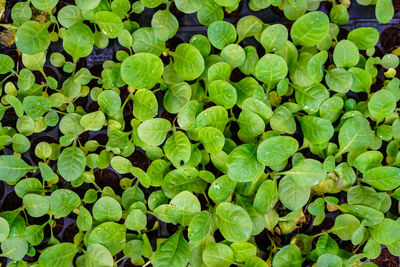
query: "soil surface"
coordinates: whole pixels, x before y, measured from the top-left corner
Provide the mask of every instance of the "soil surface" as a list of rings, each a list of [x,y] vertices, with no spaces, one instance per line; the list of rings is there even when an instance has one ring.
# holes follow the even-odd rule
[[[376,259],[371,262],[373,262],[379,266],[382,267],[396,267],[400,266],[399,257],[394,256],[389,252],[387,248],[383,248],[379,257]]]
[[[396,49],[396,48],[400,46],[400,28],[394,27],[388,27],[381,33],[380,40],[382,47],[386,53],[389,53]]]

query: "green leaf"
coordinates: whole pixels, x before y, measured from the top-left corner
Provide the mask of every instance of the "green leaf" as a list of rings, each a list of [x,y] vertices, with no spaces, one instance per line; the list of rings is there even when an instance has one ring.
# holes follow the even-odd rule
[[[226,162],[228,169],[228,175],[229,179],[239,182],[248,182],[256,179],[260,177],[264,172],[264,167],[261,163],[257,161],[257,146],[254,144],[244,144],[235,148],[228,156]]]
[[[378,121],[382,121],[385,117],[389,116],[395,110],[396,106],[396,101],[391,92],[387,90],[379,90],[379,91],[373,94],[368,102],[368,109],[371,115],[374,119]]]
[[[132,55],[124,60],[121,66],[121,76],[124,81],[130,86],[136,89],[146,88],[149,89],[153,88],[155,85],[161,81],[161,76],[163,72],[164,68],[163,64],[160,58],[152,54],[148,53],[140,53]]]
[[[237,93],[235,87],[226,81],[222,80],[214,80],[209,84],[208,89],[209,96],[211,101],[218,105],[222,106],[227,109],[229,109],[233,107],[236,103],[237,99]]]
[[[2,242],[6,240],[10,232],[10,226],[8,222],[2,217],[0,217],[0,242]]]
[[[293,115],[287,108],[283,106],[278,106],[280,107],[276,108],[271,118],[270,123],[272,129],[279,132],[284,132],[289,134],[293,134],[296,130],[296,123]]]
[[[312,116],[302,116],[300,120],[301,127],[305,138],[309,140],[313,144],[322,144],[326,143],[330,141],[334,134],[334,129],[330,121],[318,117]]]
[[[225,202],[218,205],[216,209],[216,213],[218,221],[218,226],[221,233],[225,239],[231,242],[243,242],[248,240],[251,234],[252,230],[252,223],[250,217],[246,211],[241,207],[237,205],[230,203]]]
[[[224,146],[225,142],[225,137],[221,131],[216,128],[212,127],[203,127],[199,132],[199,138],[203,145],[205,150],[209,153],[212,154],[216,154],[221,151]]]
[[[72,211],[72,210],[76,208],[80,205],[81,201],[79,196],[74,192],[70,190],[66,189],[57,189],[57,190],[53,192],[50,196],[49,200],[50,204],[50,210],[53,215],[58,218],[68,216]]]
[[[15,112],[18,117],[22,117],[24,114],[23,106],[20,100],[16,97],[12,95],[6,95],[4,98],[14,109]]]
[[[97,266],[106,267],[111,267],[114,265],[114,261],[112,256],[110,252],[103,245],[94,243],[88,246],[85,254],[84,254],[86,266],[91,267],[99,267]]]
[[[147,144],[155,146],[158,146],[163,143],[167,135],[171,128],[171,124],[168,120],[160,118],[155,118],[146,121],[140,124],[138,128],[138,134],[141,139]]]
[[[338,256],[333,254],[327,253],[322,255],[318,258],[318,260],[316,266],[316,267],[320,267],[331,266],[329,267],[343,266],[343,259]]]
[[[13,59],[9,56],[4,54],[0,54],[0,74],[6,74],[12,71],[14,67],[14,63]]]
[[[177,9],[185,13],[186,14],[190,14],[199,11],[202,6],[203,2],[200,0],[176,0],[175,3]]]
[[[45,113],[51,109],[51,102],[49,98],[47,98],[40,96],[28,96],[23,99],[23,108],[26,114],[32,118],[34,119],[37,118],[42,117]]]
[[[328,58],[328,53],[325,51],[321,51],[313,56],[308,62],[307,65],[307,74],[314,82],[318,83],[322,81],[324,75],[323,68],[324,70],[324,65]]]
[[[141,169],[136,167],[132,167],[130,171],[131,171],[131,174],[138,178],[138,179],[143,186],[143,187],[147,188],[149,187],[151,182],[150,178],[147,174],[146,172],[145,172]]]
[[[190,191],[196,193],[202,193],[207,183],[198,176],[198,171],[192,168],[186,169],[182,168],[180,169],[176,169],[169,172],[164,178],[162,182],[162,189],[167,197],[172,198],[182,191]]]
[[[267,209],[271,208],[275,205],[278,200],[278,191],[276,182],[272,180],[267,180],[262,183],[258,189],[254,199],[253,206],[257,211],[263,214],[264,214]]]
[[[118,201],[113,198],[106,196],[104,196],[97,200],[93,207],[93,211],[92,212],[95,219],[100,222],[111,221],[118,221],[121,219],[122,215],[122,209]]]
[[[331,231],[339,237],[340,239],[345,240],[350,240],[353,234],[360,225],[360,223],[358,219],[354,216],[349,214],[342,214],[338,216],[337,216],[335,220],[335,223]]]
[[[68,29],[64,35],[63,46],[66,52],[72,56],[75,63],[79,58],[88,56],[92,52],[94,43],[94,35],[91,29],[86,24],[80,23],[76,23]]]
[[[361,27],[351,31],[348,35],[347,39],[351,41],[361,50],[365,50],[370,49],[375,47],[379,40],[379,32],[377,29],[370,27]]]
[[[394,15],[394,9],[392,1],[388,0],[377,0],[376,3],[375,13],[376,17],[381,23],[385,24],[391,21]]]
[[[329,88],[330,89],[336,92],[341,93],[346,93],[352,88],[353,82],[353,75],[349,72],[344,69],[340,68],[334,68],[336,69],[329,70],[326,75],[325,80]]]
[[[31,225],[27,227],[26,227],[24,232],[23,234],[24,238],[30,245],[35,246],[39,245],[43,240],[44,238],[44,233],[43,229],[44,229],[43,225]]]
[[[47,29],[50,23],[40,24],[38,22],[29,20],[27,21],[19,27],[15,35],[15,42],[18,49],[23,53],[29,55],[33,55],[37,54],[46,50],[50,44],[50,35]]]
[[[123,249],[125,245],[126,241],[126,226],[118,224],[114,222],[106,222],[99,225],[92,230],[89,235],[87,240],[87,244],[90,245],[95,243],[99,243],[109,250],[112,255],[115,255]]]
[[[205,109],[201,113],[197,115],[196,120],[196,127],[201,128],[209,126],[214,127],[221,131],[222,133],[225,129],[225,127],[229,121],[228,116],[226,109],[220,106],[216,106]]]
[[[125,174],[130,172],[132,167],[132,163],[129,160],[129,159],[119,156],[114,156],[111,160],[111,165],[117,172],[121,174]]]
[[[112,12],[108,11],[97,11],[94,18],[95,23],[99,26],[103,34],[109,38],[114,38],[118,37],[121,33],[123,29],[123,23],[118,15]]]
[[[228,246],[222,243],[216,243],[206,246],[203,252],[202,258],[205,264],[210,267],[230,267],[233,262],[233,253],[232,249]]]
[[[76,147],[68,147],[62,151],[58,159],[57,164],[59,170],[62,177],[66,180],[70,182],[76,180],[81,176],[84,171],[86,164],[86,158],[82,150]]]
[[[208,38],[212,45],[216,48],[221,50],[226,46],[235,42],[237,37],[237,33],[235,27],[231,24],[229,22],[223,21],[217,21],[210,24],[207,31]]]
[[[312,159],[302,159],[294,164],[290,170],[280,173],[290,177],[296,182],[300,185],[305,186],[312,186],[316,185],[322,181],[326,177],[327,173],[323,169],[322,163],[316,160]]]
[[[126,219],[125,220],[125,226],[130,230],[136,231],[140,233],[146,226],[147,224],[147,218],[145,214],[141,210],[137,209],[134,209],[130,211]]]
[[[166,41],[174,36],[178,30],[179,26],[178,20],[176,18],[169,10],[158,10],[153,16],[151,21],[151,25],[158,39],[163,40],[161,41]]]
[[[23,198],[23,204],[28,214],[33,217],[37,218],[42,216],[48,213],[49,209],[49,201],[47,197],[42,196],[35,194],[27,193]]]
[[[40,10],[46,11],[47,12],[51,14],[52,9],[57,5],[58,1],[59,0],[33,0],[32,3],[34,7]]]
[[[154,8],[158,6],[162,3],[162,0],[141,0],[140,3],[141,1],[143,5],[148,8]]]
[[[132,47],[136,54],[137,53],[143,53],[141,52],[151,53],[157,56],[162,55],[160,54],[166,50],[165,43],[164,41],[158,39],[154,32],[153,28],[148,27],[144,27],[137,30],[132,34],[133,40],[133,42]]]
[[[211,45],[208,39],[208,38],[201,34],[196,34],[192,36],[190,40],[190,44],[194,46],[199,50],[203,57],[205,57],[209,55],[211,50]]]
[[[182,229],[181,229],[176,232],[170,237],[161,244],[155,253],[154,258],[152,262],[155,267],[166,267],[170,266],[183,267],[187,265],[189,260],[190,253],[189,249],[189,245],[183,236]]]
[[[263,133],[265,129],[265,124],[262,118],[254,112],[246,110],[243,110],[240,114],[238,119],[237,120],[238,125],[239,123],[240,130],[245,136],[250,137],[255,137]]]
[[[256,255],[257,253],[257,247],[254,245],[248,242],[239,242],[235,243],[232,243],[230,246],[233,251],[234,255],[234,260],[237,262],[243,262],[248,258]]]
[[[359,116],[347,119],[343,125],[340,129],[338,139],[339,137],[339,143],[340,149],[337,155],[340,155],[346,152],[353,151],[358,151],[362,152],[363,150],[367,149],[372,142],[374,136],[369,123],[366,118]]]
[[[187,226],[195,215],[201,211],[200,203],[196,196],[194,196],[191,192],[187,191],[182,191],[173,198],[168,206],[169,208],[167,210],[170,215],[174,217],[173,220],[183,226]],[[157,214],[157,207],[154,212]]]
[[[377,151],[366,151],[355,158],[353,162],[353,166],[357,168],[360,172],[364,173],[369,169],[376,167],[381,166],[382,160],[383,160],[383,156],[381,152]]]
[[[76,251],[75,245],[71,243],[61,243],[50,247],[46,248],[39,257],[39,262],[40,266],[48,267],[55,266],[64,267],[68,267],[72,264]]]
[[[285,176],[280,180],[278,188],[279,198],[283,205],[287,208],[294,211],[299,209],[303,207],[307,203],[310,196],[310,186],[303,185],[296,182],[291,177]]]
[[[9,238],[5,240],[1,243],[2,256],[5,257],[9,258],[15,261],[19,261],[23,259],[23,257],[27,254],[28,250],[28,242],[23,239],[19,237],[12,237],[14,238]]]
[[[81,117],[80,122],[81,126],[86,130],[93,131],[98,131],[102,129],[106,120],[104,113],[100,111],[94,111],[96,112],[89,113]]]
[[[295,90],[295,97],[296,101],[301,107],[301,108],[309,114],[313,114],[317,112],[319,109],[324,100],[328,99],[329,95],[328,91],[322,84],[318,83],[319,84],[314,84],[308,87],[296,87]]]
[[[348,68],[353,67],[357,65],[359,61],[359,51],[356,45],[352,42],[348,40],[341,40],[335,47],[333,55],[333,60],[336,66],[340,68]]]
[[[201,54],[197,48],[189,44],[184,43],[179,45],[178,45],[174,53],[172,54],[174,59],[174,67],[177,74],[182,78],[189,81],[193,80],[199,77],[203,72],[205,67],[204,60]]]
[[[16,182],[27,173],[36,169],[36,168],[29,165],[23,160],[15,156],[9,155],[4,155],[0,156],[0,180],[4,181],[8,183],[14,183]]]
[[[236,26],[237,30],[238,38],[239,42],[244,39],[250,37],[257,35],[258,33],[262,31],[263,27],[263,22],[257,17],[252,15],[248,15],[239,19]]]
[[[133,115],[141,121],[144,121],[152,118],[156,116],[158,112],[158,103],[156,98],[153,92],[147,89],[138,89],[140,90],[136,91],[133,97]]]
[[[372,228],[370,232],[371,234],[371,238],[380,244],[386,245],[390,244],[394,242],[400,238],[400,223],[391,219],[387,218],[385,218],[382,222],[377,225],[373,227],[370,228]]]
[[[273,52],[283,49],[286,45],[286,43],[288,39],[288,32],[287,27],[281,24],[275,24],[267,27],[262,33],[260,39],[260,41],[262,45],[265,49],[266,53]]]
[[[209,213],[209,212],[205,210],[201,212],[194,216],[190,222],[188,229],[188,237],[191,242],[197,242],[203,240],[209,233],[211,229],[211,217]]]
[[[400,168],[388,166],[382,166],[378,167],[375,167],[367,170],[364,174],[363,181],[369,184],[375,188],[379,190],[387,191],[392,190],[396,188],[400,185]]]
[[[257,79],[267,84],[268,88],[272,88],[281,80],[285,78],[288,73],[288,67],[284,59],[278,55],[272,54],[266,54],[258,61],[255,67],[254,74]]]
[[[230,179],[229,179],[227,175],[223,175],[212,182],[208,190],[208,194],[211,199],[215,202],[222,202],[228,199],[234,191],[237,184],[238,183],[234,181]]]
[[[301,253],[301,252],[298,246],[294,244],[291,244],[284,247],[278,251],[275,255],[273,259],[272,265],[275,266],[290,267],[288,266],[297,267],[301,267],[302,265],[303,259]]]
[[[30,7],[30,3],[26,2],[19,2],[15,4],[14,5],[11,10],[11,17],[15,25],[19,26],[30,19],[32,16],[32,11]]]
[[[76,221],[78,228],[82,231],[88,231],[91,229],[93,222],[93,221],[92,217],[90,213],[84,206],[80,206],[79,209],[80,212],[77,219],[77,223]]]
[[[281,163],[288,159],[297,151],[299,147],[298,142],[294,138],[287,136],[275,136],[266,139],[260,143],[257,149],[257,157],[258,161],[267,166],[276,165]]]
[[[264,121],[268,121],[271,117],[273,113],[271,107],[266,104],[266,103],[259,99],[254,97],[248,97],[242,104],[242,110],[251,111],[255,113],[261,117]]]
[[[355,67],[349,69],[349,72],[352,76],[353,84],[352,82],[351,90],[355,92],[369,92],[370,88],[372,84],[372,78],[368,71]]]
[[[182,110],[185,106],[190,100],[192,95],[192,89],[190,85],[188,83],[184,82],[180,82],[169,87],[169,88],[165,94],[164,97],[163,103],[166,110],[170,113],[175,114]]]
[[[43,71],[43,67],[45,63],[46,59],[46,53],[44,52],[40,52],[34,55],[22,54],[22,61],[25,67],[30,70],[33,71],[37,70],[38,71]],[[34,92],[42,88],[40,86],[36,86],[33,88],[29,89],[29,91],[34,90]],[[26,92],[26,94],[30,93],[31,92]]]
[[[60,9],[57,15],[58,20],[63,27],[68,28],[77,23],[79,23],[83,21],[81,14],[80,8],[74,5],[68,5]]]
[[[295,20],[297,19],[304,14],[307,9],[311,9],[311,7],[307,7],[309,3],[305,0],[296,0],[298,1],[292,0],[287,0],[289,1],[285,1],[284,9],[284,13],[285,17],[291,20]],[[274,5],[279,5],[277,4],[281,2],[276,2],[276,0],[272,0],[275,1]]]
[[[354,183],[356,179],[356,175],[354,171],[351,167],[347,162],[341,162],[334,170],[334,171],[339,179],[339,180],[341,184],[342,188],[347,188],[354,184]]]
[[[188,138],[184,133],[180,131],[176,131],[168,138],[164,146],[164,151],[165,155],[171,162],[174,166],[180,166],[185,164],[189,161],[191,154],[191,144]]]
[[[293,40],[295,45],[312,46],[319,44],[329,32],[329,19],[327,15],[322,12],[318,11],[313,11],[315,12],[310,12],[302,16],[294,22],[290,34]]]
[[[115,91],[111,90],[105,90],[100,93],[97,99],[99,105],[102,111],[108,115],[109,116],[115,116],[119,111],[121,107],[121,100],[119,96]]]
[[[355,216],[359,218],[363,223],[366,226],[372,226],[381,223],[385,217],[383,213],[367,206],[359,205],[353,205],[343,204],[340,206],[340,210],[344,212],[350,213]]]
[[[206,0],[201,3],[203,3],[197,13],[197,17],[200,23],[207,26],[216,21],[220,21],[223,20],[224,16],[224,12],[222,8],[222,7],[217,4],[212,0]],[[197,2],[200,0],[194,0]],[[184,0],[179,0],[182,1],[186,1]]]

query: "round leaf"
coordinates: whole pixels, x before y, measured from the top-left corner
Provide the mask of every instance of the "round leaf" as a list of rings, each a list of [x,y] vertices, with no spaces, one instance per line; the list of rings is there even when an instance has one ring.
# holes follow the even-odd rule
[[[82,23],[76,23],[67,30],[64,36],[63,42],[63,46],[66,52],[72,56],[75,62],[80,58],[88,56],[92,52],[94,43],[94,35],[91,29],[86,25]]]
[[[203,72],[205,67],[204,60],[201,54],[197,48],[192,45],[183,43],[178,46],[173,54],[174,60],[174,67],[177,74],[182,78],[189,81],[198,78]]]
[[[46,50],[50,44],[50,35],[47,29],[50,23],[40,24],[38,22],[29,20],[20,26],[17,31],[15,35],[15,42],[18,49],[23,53],[29,55],[34,55]]]
[[[271,137],[261,142],[257,149],[257,159],[263,164],[267,166],[276,165],[281,163],[286,160],[290,157],[297,151],[299,147],[298,142],[294,138],[287,136],[274,136],[276,137]]]
[[[140,138],[147,144],[155,146],[158,146],[163,143],[169,130],[171,129],[171,124],[168,120],[160,118],[155,118],[146,121],[140,124],[137,131]]]
[[[113,198],[107,196],[103,196],[105,197],[102,197],[94,204],[93,209],[93,216],[96,220],[100,222],[109,221],[118,221],[121,219],[122,215],[122,209],[118,201]]]
[[[244,242],[248,240],[251,234],[252,230],[252,223],[250,217],[245,210],[241,207],[237,205],[230,203],[225,202],[218,205],[216,209],[216,213],[218,221],[218,226],[221,233],[225,239],[231,242]]]
[[[82,150],[76,147],[70,147],[63,150],[58,159],[57,164],[59,170],[64,179],[68,181],[72,181],[77,179],[81,176],[84,171],[86,164],[86,158]]]
[[[264,172],[264,167],[257,159],[257,146],[253,144],[244,144],[234,149],[232,152],[231,152],[226,160],[226,164],[228,168],[228,176],[231,180],[239,182],[248,182],[256,179],[261,176]]]
[[[149,53],[139,53],[126,58],[123,62],[121,66],[121,76],[124,81],[130,86],[137,89],[145,88],[149,89],[153,88],[156,84],[160,82],[164,67],[161,59],[154,55]]]

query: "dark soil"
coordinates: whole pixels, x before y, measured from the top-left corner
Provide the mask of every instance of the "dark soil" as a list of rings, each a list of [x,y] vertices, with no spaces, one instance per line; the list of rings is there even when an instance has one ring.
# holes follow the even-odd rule
[[[396,267],[400,266],[399,257],[393,256],[389,251],[387,248],[383,248],[379,257],[376,259],[371,262],[373,262],[379,266],[382,267]]]
[[[394,27],[393,28],[392,26],[387,28],[382,32],[380,36],[380,40],[382,47],[386,53],[389,53],[396,49],[396,48],[400,46],[400,28]]]
[[[14,191],[13,191],[6,196],[2,204],[2,210],[7,211],[11,211],[16,209],[22,206],[22,199],[18,197]]]
[[[396,12],[400,11],[400,0],[392,0],[392,1],[394,8],[395,12]]]
[[[114,191],[116,193],[119,195],[122,194],[122,190],[119,184],[120,179],[118,174],[112,170],[108,169],[99,169],[94,172],[94,173],[96,184],[101,188],[105,188],[103,187],[107,186],[111,187]]]

